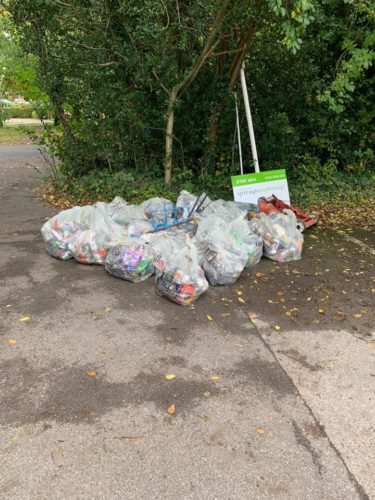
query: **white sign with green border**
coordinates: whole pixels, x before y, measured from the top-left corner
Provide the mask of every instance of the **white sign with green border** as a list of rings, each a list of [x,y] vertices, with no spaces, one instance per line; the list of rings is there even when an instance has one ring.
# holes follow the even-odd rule
[[[256,173],[240,175],[231,177],[234,197],[235,201],[240,202],[257,204],[259,198],[271,196],[273,194],[278,198],[288,204],[290,204],[290,200],[286,173],[286,169],[279,169],[277,170],[267,171]]]

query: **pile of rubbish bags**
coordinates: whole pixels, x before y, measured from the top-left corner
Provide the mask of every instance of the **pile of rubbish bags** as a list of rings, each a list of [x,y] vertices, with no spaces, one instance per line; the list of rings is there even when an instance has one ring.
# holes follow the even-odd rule
[[[73,259],[83,264],[100,264],[105,266],[106,271],[116,277],[132,282],[141,282],[155,274],[156,293],[182,305],[192,304],[212,285],[226,285],[235,283],[244,269],[256,265],[263,255],[278,262],[283,262],[300,259],[303,245],[303,235],[298,229],[295,214],[289,210],[268,215],[258,213],[255,206],[229,201],[204,199],[204,207],[201,202],[197,210],[199,198],[186,191],[182,191],[176,202],[162,198],[152,198],[139,205],[131,205],[118,196],[110,203],[99,202],[91,205],[64,210],[46,222],[41,229],[47,252],[54,257],[62,260]]]

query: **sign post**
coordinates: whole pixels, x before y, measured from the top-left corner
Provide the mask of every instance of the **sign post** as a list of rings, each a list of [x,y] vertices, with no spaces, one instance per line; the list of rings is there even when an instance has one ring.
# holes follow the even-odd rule
[[[255,137],[252,119],[248,94],[245,75],[245,70],[244,72],[245,65],[243,61],[241,68],[240,74],[242,90],[247,120],[248,126],[251,145],[253,159],[255,172],[258,173],[260,172]]]

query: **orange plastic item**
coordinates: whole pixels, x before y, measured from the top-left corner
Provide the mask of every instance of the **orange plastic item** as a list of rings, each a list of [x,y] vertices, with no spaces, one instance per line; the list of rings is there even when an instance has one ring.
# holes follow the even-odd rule
[[[287,204],[281,200],[280,200],[274,195],[273,195],[269,197],[263,197],[258,200],[258,210],[267,215],[269,215],[271,212],[282,213],[284,209],[288,209],[292,211],[296,216],[301,231],[305,230],[318,222],[318,216],[314,214],[310,214],[290,205]]]

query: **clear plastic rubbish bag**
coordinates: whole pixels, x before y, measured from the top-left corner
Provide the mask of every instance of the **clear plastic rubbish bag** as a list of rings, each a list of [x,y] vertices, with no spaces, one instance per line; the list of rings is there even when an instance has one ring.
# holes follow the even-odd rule
[[[152,234],[151,236],[149,245],[151,250],[155,273],[159,274],[163,272],[169,259],[183,250],[186,244],[186,235],[182,232],[165,231]]]
[[[121,206],[117,206],[113,211],[112,216],[111,214],[112,221],[120,225],[125,226],[129,225],[130,222],[134,220],[146,220],[142,206],[125,204]]]
[[[163,214],[167,211],[172,211],[174,207],[174,203],[167,199],[158,197],[154,197],[147,200],[142,203],[141,206],[144,211],[144,215],[149,219],[153,218],[159,214]]]
[[[86,229],[89,225],[90,214],[93,208],[92,206],[86,206],[82,207],[76,206],[76,207],[62,211],[47,221],[42,227],[41,231],[45,244],[47,252],[54,257],[64,260],[73,259],[73,249],[74,241],[79,232]]]
[[[194,302],[207,290],[209,286],[202,269],[199,265],[197,259],[197,253],[193,244],[187,240],[186,246],[179,254],[171,256],[161,274],[157,275],[156,280],[156,293],[166,297],[177,304],[188,305]]]
[[[280,262],[299,260],[301,257],[303,245],[303,234],[297,228],[297,220],[295,214],[290,210],[286,209],[283,214],[274,212],[269,215],[259,214],[259,218],[253,218],[249,223],[252,232],[262,236],[264,244],[264,255],[273,260]]]
[[[89,228],[79,233],[74,239],[72,252],[74,257],[78,262],[86,264],[104,264],[107,251],[114,243],[120,241],[126,237],[126,233],[124,228],[114,222],[108,214],[106,204],[99,202],[94,205],[90,215]]]
[[[231,224],[215,216],[210,216],[205,220],[203,219],[199,224],[195,240],[196,240],[199,250],[198,254],[203,261],[202,266],[211,285],[229,285],[235,283],[247,264],[249,259],[247,246],[244,241],[239,244],[234,236],[231,232]]]
[[[114,244],[108,251],[105,262],[105,269],[112,275],[125,280],[133,282],[140,282],[145,280],[153,274],[153,263],[151,253],[148,245],[139,240],[130,240]]]
[[[228,222],[232,221],[243,215],[247,213],[246,207],[242,206],[242,205],[235,202],[220,200],[220,199],[211,202],[203,212],[202,215],[203,218],[213,215],[217,216]]]
[[[128,237],[133,238],[139,238],[143,235],[147,233],[151,233],[152,231],[152,225],[150,221],[146,219],[140,219],[136,220],[131,220],[128,225],[127,230]]]
[[[116,216],[117,212],[121,211],[122,209],[128,205],[126,201],[121,197],[117,196],[111,202],[107,204],[107,212],[110,217]]]
[[[259,235],[252,232],[251,231],[248,221],[242,215],[241,217],[233,221],[229,225],[229,229],[231,236],[235,239],[235,244],[239,246],[243,246],[246,250],[248,257],[248,259],[245,267],[247,268],[258,264],[263,254],[263,238]]]
[[[184,209],[184,217],[188,216],[197,200],[197,196],[196,196],[185,190],[182,190],[179,195],[177,199],[176,206]]]

